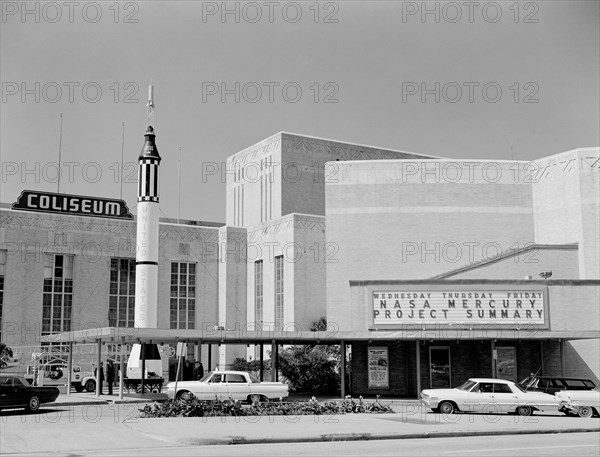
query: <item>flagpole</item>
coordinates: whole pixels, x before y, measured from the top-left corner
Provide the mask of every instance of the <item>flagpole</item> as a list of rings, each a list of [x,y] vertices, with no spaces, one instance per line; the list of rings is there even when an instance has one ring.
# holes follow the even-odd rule
[[[182,149],[180,145],[179,150],[179,154],[178,175],[178,214],[177,212],[178,225],[180,222],[180,215],[181,189],[181,153]]]
[[[120,174],[119,172],[120,180],[120,198],[122,201],[123,197],[122,191],[123,189],[123,177],[124,169],[123,165],[124,155],[124,140],[125,128],[125,124],[123,121],[122,126],[122,144],[121,153]]]
[[[60,193],[61,168],[61,162],[62,140],[62,135],[63,117],[63,113],[60,113],[60,121],[59,142],[58,159],[57,180],[58,181],[57,188],[57,193]]]

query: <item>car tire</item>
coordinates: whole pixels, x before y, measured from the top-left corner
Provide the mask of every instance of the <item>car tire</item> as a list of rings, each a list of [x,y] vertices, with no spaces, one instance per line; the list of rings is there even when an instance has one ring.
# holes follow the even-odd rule
[[[266,403],[269,402],[269,398],[265,396],[260,394],[252,394],[248,396],[248,404],[252,404],[256,402],[262,403]]]
[[[26,409],[30,412],[34,412],[38,410],[40,406],[40,401],[38,397],[37,396],[33,396],[29,398]]]
[[[443,414],[448,415],[449,415],[453,414],[456,410],[456,406],[452,402],[448,401],[444,401],[439,404],[437,409]]]
[[[533,411],[531,407],[527,405],[522,405],[524,406],[520,406],[516,409],[516,413],[520,416],[528,416],[532,415]]]
[[[187,391],[181,391],[177,393],[177,399],[189,401],[187,400],[190,400],[193,395],[191,392]]]
[[[93,380],[88,380],[85,384],[85,390],[88,392],[94,392],[96,389],[96,382]]]
[[[584,418],[589,418],[593,416],[594,411],[592,407],[590,406],[582,406],[578,408],[577,413],[578,416]]]

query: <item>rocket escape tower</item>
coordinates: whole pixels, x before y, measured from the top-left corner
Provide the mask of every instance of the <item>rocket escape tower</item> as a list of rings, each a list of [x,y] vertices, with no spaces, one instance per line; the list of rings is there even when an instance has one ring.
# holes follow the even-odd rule
[[[145,134],[145,142],[138,159],[139,168],[138,173],[137,230],[135,313],[135,326],[143,328],[157,328],[158,276],[159,205],[159,168],[161,159],[156,146],[154,129],[152,125],[154,117],[153,86],[149,86],[149,98],[147,106],[147,116],[148,124]]]

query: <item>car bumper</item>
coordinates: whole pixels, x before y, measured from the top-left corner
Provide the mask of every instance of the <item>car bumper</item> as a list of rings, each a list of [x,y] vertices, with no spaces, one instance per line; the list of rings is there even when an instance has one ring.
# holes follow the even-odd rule
[[[437,408],[439,403],[439,399],[431,397],[425,397],[421,396],[420,401],[421,405],[427,408],[433,409]]]
[[[571,403],[567,401],[561,401],[558,407],[559,412],[561,412],[567,414],[577,414],[578,412],[578,408]]]

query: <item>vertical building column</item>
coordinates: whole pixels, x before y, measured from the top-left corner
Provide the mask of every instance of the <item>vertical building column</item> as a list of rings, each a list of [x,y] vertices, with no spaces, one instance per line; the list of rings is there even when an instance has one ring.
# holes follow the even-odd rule
[[[213,371],[212,370],[212,344],[209,343],[208,346],[208,350],[207,354],[208,356],[207,365],[208,363],[207,372]]]
[[[124,381],[124,374],[125,364],[124,360],[125,356],[125,338],[121,336],[121,341],[119,346],[120,358],[119,373],[120,371],[119,380],[119,399],[121,400],[123,399]]]
[[[141,367],[141,393],[144,394],[145,392],[145,375],[146,353],[146,343],[141,342],[141,356],[142,360]]]
[[[420,350],[420,341],[416,340],[415,344],[416,356],[416,378],[417,394],[417,398],[419,398],[419,395],[422,389],[421,384],[421,371]]]
[[[565,377],[565,365],[564,346],[564,340],[560,339],[559,341],[560,349],[560,362],[561,376]]]
[[[96,375],[96,397],[99,397],[101,392],[102,387],[101,374],[101,367],[102,359],[101,361],[102,345],[102,341],[99,337],[97,340],[97,352]]]
[[[278,346],[276,342],[273,338],[272,343],[272,355],[271,359],[272,363],[271,370],[271,377],[272,382],[276,382],[278,379]]]
[[[66,393],[67,395],[71,395],[72,374],[73,358],[73,342],[69,342],[68,346],[69,350],[67,364],[67,386]]]
[[[260,362],[260,381],[262,382],[264,379],[264,347],[263,343],[260,343],[259,347],[260,349],[260,354],[259,358]]]
[[[340,385],[341,389],[341,398],[344,399],[346,395],[346,344],[344,340],[340,341],[340,351],[341,359],[340,368],[341,381]]]
[[[496,379],[497,367],[497,352],[496,348],[495,341],[493,338],[490,342],[491,343],[492,371],[491,377]]]

